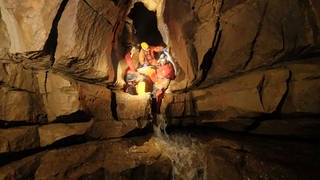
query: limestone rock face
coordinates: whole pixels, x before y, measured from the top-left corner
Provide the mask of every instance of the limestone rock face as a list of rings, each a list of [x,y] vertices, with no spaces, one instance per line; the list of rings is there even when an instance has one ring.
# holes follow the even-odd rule
[[[319,96],[315,91],[319,91],[319,68],[318,58],[302,62],[293,62],[286,64],[284,68],[278,68],[261,72],[255,72],[247,74],[219,84],[212,87],[193,91],[195,103],[202,122],[212,122],[216,121],[215,125],[227,129],[235,131],[243,131],[260,134],[281,135],[294,135],[306,137],[317,136],[319,124],[316,115],[320,111]],[[225,122],[217,122],[219,121],[227,121]]]
[[[0,45],[0,51],[5,50],[2,48],[8,48],[9,53],[22,53],[32,51],[41,51],[44,47],[50,33],[53,21],[61,4],[62,0],[54,1],[36,1],[29,0],[22,2],[6,0],[0,1],[1,13],[1,19],[0,24],[4,24],[1,27],[1,36],[4,36],[7,42],[8,43],[1,42],[1,44],[9,44],[9,46]]]
[[[38,75],[38,79],[40,86],[40,92],[43,97],[46,110],[48,114],[48,122],[55,120],[57,117],[71,114],[76,112],[81,109],[81,107],[79,99],[79,95],[78,86],[75,81],[54,73],[41,73]]]
[[[286,100],[283,105],[282,112],[286,114],[291,113],[307,113],[316,114],[320,112],[320,94],[318,93],[320,89],[320,66],[318,58],[314,63],[303,64],[299,63],[290,65],[288,67],[292,73],[292,78],[289,84],[288,96]]]
[[[8,59],[8,55],[10,46],[9,37],[7,29],[5,23],[2,18],[2,13],[0,10],[0,40],[1,38],[0,47],[0,57],[6,59]]]
[[[161,112],[166,114],[167,118],[179,118],[183,117],[185,118],[192,117],[196,117],[197,114],[196,114],[192,93],[187,93],[175,94],[167,93],[165,95],[161,105]]]
[[[314,63],[306,65],[306,58],[317,55],[319,47],[319,3],[313,0],[302,2],[295,0],[273,1],[219,1],[139,1],[156,14],[159,29],[178,68],[177,78],[171,82],[170,89],[175,93],[165,95],[161,111],[171,120],[182,118],[207,121],[229,120],[240,117],[252,119],[264,115],[285,114],[289,115],[305,113],[309,115],[319,113],[319,96],[314,96],[319,89],[317,72],[320,68]],[[143,128],[151,118],[151,106],[148,94],[143,98],[113,91],[105,87],[108,83],[121,81],[117,75],[117,66],[121,66],[121,54],[126,42],[122,42],[126,24],[127,15],[136,2],[91,0],[87,1],[60,1],[48,3],[27,1],[21,4],[4,0],[1,3],[1,49],[0,80],[2,99],[0,116],[3,121],[40,122],[66,121],[77,122],[80,115],[82,121],[88,121],[92,116],[94,120],[90,134],[96,137],[121,136],[136,128]],[[295,60],[304,63],[303,67],[294,63],[283,63]],[[313,70],[305,77],[300,77],[307,68]],[[19,114],[9,109],[19,109]],[[188,93],[176,92],[185,89]],[[284,5],[289,8],[283,10]]]
[[[111,90],[104,87],[104,86],[85,83],[79,83],[79,98],[81,106],[90,114],[94,117],[96,121],[101,121],[110,120],[114,119],[112,114],[111,107],[112,99],[112,94]]]
[[[119,92],[117,92],[115,96],[116,96],[116,113],[119,120],[147,120],[150,115],[151,117],[151,111],[150,102],[151,104],[150,94],[145,94],[134,96],[136,95],[131,95],[127,93]]]
[[[0,153],[17,152],[21,151],[35,148],[39,147],[39,138],[38,131],[37,127],[30,127],[24,126],[26,127],[21,127],[5,129],[0,129],[0,138],[1,136],[0,145]]]
[[[23,179],[30,178],[34,177],[35,172],[39,166],[40,159],[40,154],[38,154],[36,155],[27,157],[21,160],[10,164],[11,165],[5,166],[0,168],[0,178],[3,179]]]
[[[319,173],[314,170],[318,166],[318,145],[307,143],[319,137],[320,91],[320,4],[318,0],[201,0],[133,0],[91,0],[25,1],[0,0],[0,179],[158,179],[171,179],[174,164],[157,149],[153,138],[149,142],[143,137],[127,138],[137,135],[147,135],[151,130],[152,121],[164,118],[173,128],[191,124],[190,132],[199,128],[205,137],[208,173],[207,179],[296,179],[300,179],[307,173],[313,179],[319,179]],[[137,2],[146,7],[157,20],[156,25],[162,37],[156,41],[164,42],[174,61],[178,71],[175,79],[171,81],[161,104],[161,115],[156,114],[150,94],[132,96],[121,89],[127,66],[124,56],[128,48],[128,41],[138,39],[135,24],[140,23],[145,24],[143,20],[128,17]],[[212,126],[232,131],[239,131],[249,136],[262,135],[280,136],[306,138],[307,142],[286,143],[286,139],[276,142],[266,141],[267,136],[261,139],[235,140],[220,138],[203,130]],[[199,171],[197,175],[204,176],[205,172]],[[303,166],[310,170],[305,171]]]
[[[0,81],[1,81],[11,87],[19,89],[26,90],[30,92],[35,92],[36,90],[35,84],[34,80],[35,80],[34,76],[35,74],[33,71],[25,69],[23,65],[22,64],[6,63],[2,63],[4,64],[0,64]]]
[[[193,91],[193,97],[195,98],[197,110],[201,113],[207,114],[205,115],[210,117],[210,113],[217,118],[218,121],[227,118],[244,116],[245,117],[255,116],[260,113],[271,113],[276,110],[287,89],[287,81],[289,77],[289,71],[285,69],[276,69],[262,72],[256,72],[236,78],[224,83],[212,87],[207,90],[197,90]]]
[[[188,87],[201,80],[204,86],[239,73],[248,71],[260,67],[269,66],[286,58],[308,54],[313,52],[319,48],[319,39],[317,35],[319,27],[319,15],[315,12],[318,8],[318,4],[311,1],[301,2],[288,0],[279,2],[275,0],[271,1],[222,1],[191,1],[187,2],[177,1],[168,1],[165,11],[166,21],[168,25],[173,54],[181,70],[176,80],[181,83],[182,80],[189,79]],[[180,83],[175,85],[183,88]],[[288,7],[284,10],[283,11],[283,7]]]
[[[49,145],[57,141],[67,137],[79,135],[84,135],[92,125],[92,120],[91,122],[79,123],[75,123],[65,124],[61,123],[46,125],[39,127],[40,145],[42,147]]]
[[[208,143],[209,145],[208,150],[210,154],[208,157],[208,163],[207,167],[208,172],[217,172],[215,173],[209,173],[207,179],[237,179],[240,177],[249,179],[266,178],[276,178],[293,179],[301,176],[308,179],[317,178],[319,175],[314,170],[318,163],[307,163],[308,168],[302,171],[300,169],[307,161],[313,162],[312,157],[314,157],[315,153],[314,151],[306,157],[301,147],[305,150],[311,148],[312,145],[308,144],[301,144],[298,148],[295,144],[287,142],[280,145],[279,142],[267,141],[258,142],[253,146],[249,143],[256,140],[255,139],[235,141],[231,139],[217,138]],[[284,166],[277,162],[285,162],[292,165],[295,164],[299,167],[293,167]],[[285,150],[290,147],[290,151]],[[239,167],[241,167],[241,171],[239,172]]]
[[[152,169],[152,165],[150,168],[148,166],[159,162],[160,153],[156,148],[152,147],[153,143],[150,143],[139,147],[137,142],[124,140],[124,141],[112,141],[101,143],[87,143],[82,145],[78,145],[71,148],[67,148],[51,151],[42,156],[40,161],[40,165],[35,173],[35,178],[42,178],[49,179],[53,178],[66,179],[77,179],[87,177],[96,177],[93,179],[102,179],[111,178],[115,179],[122,178],[126,178],[130,177],[130,172],[135,172],[137,167],[143,166],[147,166],[146,169]],[[134,176],[140,177],[144,177],[145,173],[139,173]],[[157,172],[158,176],[161,172]],[[148,176],[152,176],[151,172]],[[127,161],[121,161],[125,159]]]
[[[68,2],[59,22],[58,29],[58,43],[55,55],[56,60],[54,64],[54,68],[80,78],[105,80],[109,81],[113,79],[111,55],[111,42],[113,38],[112,29],[115,22],[118,9],[113,3],[112,1],[87,1],[77,0]]]
[[[158,146],[162,141],[156,138],[147,139],[144,137],[103,141],[97,142],[89,142],[78,145],[37,153],[17,161],[5,165],[0,167],[0,178],[13,178],[17,179],[21,178],[32,177],[36,179],[79,179],[83,178],[102,179],[141,179],[145,178],[152,179],[170,179],[173,175],[173,169],[177,168],[182,165],[183,159],[189,159],[191,154],[185,153],[183,157],[175,157],[178,159],[171,159],[163,155],[177,144],[180,149],[176,149],[175,154],[180,155],[189,150],[186,142],[173,141],[167,146]],[[274,140],[267,140],[263,138],[241,137],[221,137],[221,135],[205,132],[208,136],[192,134],[194,140],[187,139],[191,145],[198,145],[199,153],[206,153],[202,160],[206,167],[191,167],[190,171],[194,171],[194,168],[203,168],[196,173],[197,177],[212,179],[220,178],[225,179],[235,179],[244,178],[248,179],[267,178],[275,178],[282,177],[288,179],[295,179],[299,177],[305,177],[308,179],[315,179],[319,178],[317,157],[317,150],[311,147],[319,148],[319,145],[300,141],[281,142]]]
[[[2,120],[16,122],[21,121],[32,122],[36,122],[40,121],[45,120],[45,112],[43,112],[38,103],[39,102],[34,102],[37,97],[35,94],[26,92],[27,91],[21,91],[12,89],[5,87],[0,87],[0,119]]]

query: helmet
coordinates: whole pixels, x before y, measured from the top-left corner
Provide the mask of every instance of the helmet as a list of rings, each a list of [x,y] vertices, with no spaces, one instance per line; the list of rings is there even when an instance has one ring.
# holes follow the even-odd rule
[[[141,45],[141,46],[143,50],[147,50],[149,47],[149,46],[146,42],[142,42]]]

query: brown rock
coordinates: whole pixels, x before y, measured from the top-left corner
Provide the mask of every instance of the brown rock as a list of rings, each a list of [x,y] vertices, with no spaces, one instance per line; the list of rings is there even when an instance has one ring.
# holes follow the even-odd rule
[[[48,115],[48,121],[50,122],[56,120],[57,117],[74,113],[81,110],[81,105],[79,99],[79,91],[78,84],[73,80],[64,76],[52,73],[53,72],[42,72],[37,75],[38,79],[40,92],[42,95],[46,111]]]
[[[56,15],[62,0],[48,2],[44,1],[35,2],[30,0],[23,3],[20,3],[16,1],[5,0],[1,2],[1,17],[6,27],[10,44],[9,53],[21,53],[29,51],[40,51],[43,49],[50,32],[52,23]]]
[[[304,8],[309,3],[305,3],[302,7],[297,1],[273,1],[249,1],[236,6],[222,14],[220,22],[222,34],[218,50],[212,62],[212,67],[208,74],[207,83],[213,80],[218,80],[219,78],[228,77],[233,74],[263,66],[270,65],[278,61],[289,52],[309,46],[318,46],[314,42],[315,37],[313,34],[314,32],[307,17],[308,10]],[[289,7],[283,11],[284,6]]]
[[[1,88],[0,91],[0,97],[1,101],[0,108],[1,110],[0,115],[1,119],[9,121],[27,121],[31,119],[30,116],[29,110],[31,109],[31,100],[30,95],[28,92],[20,91],[11,91],[7,88]]]
[[[209,143],[207,158],[208,165],[207,166],[207,171],[213,173],[208,173],[207,178],[210,179],[237,179],[241,176],[240,172],[238,172],[237,168],[237,164],[241,161],[241,156],[237,153],[234,151],[241,148],[241,145],[236,142],[234,142],[224,139],[219,139],[217,138]]]
[[[290,118],[292,119],[279,119],[262,121],[259,125],[258,127],[251,131],[249,132],[255,134],[274,135],[278,135],[291,136],[309,138],[316,137],[320,137],[319,126],[320,128],[320,123],[319,119],[296,118],[294,118],[296,119]]]
[[[311,11],[314,15],[314,27],[318,28],[319,30],[320,24],[320,5],[319,1],[315,0],[310,0],[309,2]],[[320,43],[320,38],[318,35],[317,43],[320,44],[319,41]]]
[[[292,78],[289,84],[289,89],[287,97],[282,107],[281,111],[286,114],[291,113],[320,113],[320,96],[319,91],[320,93],[320,67],[319,63],[316,64],[312,63],[308,64],[304,64],[298,63],[300,64],[291,64],[287,66],[292,71]]]
[[[97,12],[113,25],[115,25],[118,17],[117,16],[119,12],[119,8],[115,6],[117,5],[117,3],[112,1],[110,3],[110,1],[92,0],[87,0],[88,6],[91,6],[92,10],[96,11]]]
[[[239,117],[237,116],[248,117],[255,116],[259,113],[271,113],[275,111],[286,91],[286,82],[289,76],[288,70],[284,69],[276,69],[262,72],[256,72],[241,76],[224,83],[219,84],[205,90],[197,90],[193,91],[193,96],[195,100],[197,110],[204,115],[208,116],[208,113],[213,113],[213,116],[216,116],[215,119],[219,120],[227,119],[231,117]],[[210,118],[210,116],[206,118]]]
[[[10,121],[19,121],[36,122],[46,120],[44,112],[42,111],[41,102],[36,101],[36,98],[38,101],[37,95],[30,93],[26,91],[17,91],[9,88],[1,87],[0,88],[0,118],[1,120]]]
[[[97,138],[111,138],[122,137],[130,132],[134,130],[139,129],[145,128],[148,122],[149,121],[144,120],[140,121],[141,120],[123,120],[119,121],[115,120],[106,120],[102,121],[95,121],[92,127],[88,133],[89,136]]]
[[[117,174],[125,171],[126,170],[131,169],[143,164],[146,165],[150,165],[154,163],[161,155],[161,153],[157,147],[156,147],[154,139],[149,140],[140,145],[136,142],[122,141],[112,142],[105,144],[105,157],[104,166],[109,174]],[[122,161],[122,159],[126,159],[126,161]]]
[[[237,179],[241,178],[250,179],[275,179],[279,178],[288,179],[296,179],[300,177],[304,177],[308,179],[316,179],[320,176],[316,171],[318,163],[313,161],[317,153],[313,150],[311,150],[313,145],[306,143],[296,144],[296,142],[280,142],[269,140],[255,139],[246,137],[246,138],[239,140],[224,138],[216,138],[207,143],[209,145],[207,150],[208,166],[207,164],[208,179]],[[302,168],[307,166],[307,169]],[[304,155],[308,154],[307,157]]]
[[[285,69],[273,69],[275,70],[270,70],[265,72],[264,74],[264,78],[260,93],[262,98],[262,102],[265,114],[266,113],[271,113],[275,112],[278,107],[280,102],[285,94],[288,88],[287,86],[287,82],[289,78],[289,71]]]
[[[105,87],[101,86],[82,83],[80,83],[80,100],[81,104],[85,111],[87,111],[93,116],[94,122],[91,128],[87,135],[97,138],[108,138],[121,137],[125,135],[131,131],[138,128],[139,129],[146,127],[148,121],[144,119],[121,119],[121,121],[117,121],[113,116],[112,111],[112,100],[113,96],[111,91]],[[132,113],[131,111],[130,114],[119,113],[125,116],[120,118],[130,117]],[[123,96],[127,97],[128,95],[125,93],[120,93],[119,96]],[[140,112],[143,113],[140,111],[136,114],[138,118]],[[125,104],[129,105],[130,100]],[[122,102],[118,102],[121,104]]]
[[[4,64],[0,64],[0,81],[4,82],[7,85],[14,88],[25,90],[32,92],[36,92],[35,91],[37,87],[35,86],[36,80],[34,77],[35,76],[33,71],[29,70],[27,70],[20,64],[6,63],[2,63]]]
[[[63,139],[72,136],[79,135],[83,135],[89,130],[92,125],[92,121],[89,122],[79,123],[61,124],[63,123],[56,124],[44,125],[39,127],[40,145],[42,147],[46,146]]]
[[[29,127],[25,126],[23,127],[12,128],[4,129],[0,129],[0,153],[15,152],[17,152],[40,147],[39,146],[39,138],[38,131],[37,127]]]
[[[4,166],[0,167],[0,179],[30,179],[34,178],[34,175],[36,171],[39,166],[40,161],[40,154],[35,154],[37,155],[30,156],[18,161],[8,164]]]
[[[192,51],[194,48],[190,40],[194,33],[195,23],[193,20],[194,16],[192,10],[191,12],[191,7],[188,2],[184,2],[180,0],[176,1],[167,1],[165,6],[166,6],[164,11],[165,17],[165,23],[167,24],[169,33],[169,40],[168,45],[172,46],[172,50],[171,53],[174,59],[179,70],[179,73],[175,79],[171,84],[171,89],[174,90],[182,89],[186,88],[195,77],[196,72],[195,71],[196,66],[194,62],[195,58]],[[181,6],[182,3],[185,6]],[[182,38],[187,37],[189,38]]]
[[[194,116],[197,114],[193,111],[195,111],[195,107],[193,105],[192,94],[190,93],[175,94],[171,93],[166,93],[162,101],[161,108],[161,112],[166,114],[166,116],[171,118],[178,117],[183,117]]]
[[[150,119],[151,115],[151,107],[150,102],[151,104],[151,98],[150,94],[136,95],[132,95],[120,91],[116,91],[118,92],[115,92],[116,100],[116,110],[117,116],[119,120],[146,120]]]
[[[111,105],[111,101],[112,95],[111,90],[103,86],[90,84],[86,83],[79,83],[79,95],[81,106],[87,111],[91,114],[96,121],[103,121],[110,120],[114,119],[112,115]]]
[[[155,146],[154,142],[150,141],[146,142],[145,138],[135,138],[128,140],[116,140],[100,142],[100,143],[93,142],[50,151],[41,157],[40,165],[35,174],[35,179],[77,179],[81,177],[97,177],[107,179],[119,179],[127,175],[132,178],[135,173],[136,177],[141,177],[141,175],[139,167],[145,167],[146,172],[155,172],[155,168],[159,162],[160,152]],[[165,158],[161,158],[160,163],[167,165],[169,164],[163,162]],[[162,173],[168,175],[170,168],[167,168],[168,171]],[[162,167],[163,171],[166,169]]]
[[[213,2],[209,0],[205,0],[207,1],[194,1],[193,6],[193,10],[198,21],[194,37],[194,42],[193,44],[195,49],[197,53],[198,65],[198,71],[200,68],[201,63],[202,65],[203,59],[208,50],[212,47],[217,31],[219,27],[217,27],[217,22],[219,17],[219,13],[222,5],[222,1],[217,1]]]
[[[211,112],[216,112],[223,111],[227,112],[232,116],[236,116],[236,114],[245,114],[245,112],[258,113],[264,111],[262,105],[258,88],[263,78],[263,73],[253,73],[233,79],[233,80],[217,85],[207,90],[197,90],[193,91],[193,95],[197,109],[201,115],[202,112],[207,115]],[[235,110],[234,114],[229,111]]]
[[[113,34],[112,29],[114,24],[110,23],[115,21],[116,14],[113,14],[109,17],[105,17],[111,13],[116,13],[118,10],[112,1],[94,0],[96,1],[85,1],[77,0],[68,2],[66,7],[59,22],[58,29],[58,43],[55,55],[56,60],[54,64],[54,68],[80,78],[113,81],[113,68],[111,58],[111,43]],[[100,8],[104,11],[99,12]]]
[[[103,152],[99,144],[90,143],[86,143],[86,144],[74,146],[72,147],[55,150],[50,151],[42,156],[40,162],[40,166],[36,171],[34,175],[34,179],[77,179],[82,175],[92,173],[98,170],[102,166],[103,162]]]
[[[0,45],[0,57],[1,61],[3,59],[9,59],[8,56],[7,57],[9,51],[10,45],[9,35],[4,21],[2,19],[2,13],[0,10],[0,40],[1,38]]]
[[[296,117],[292,117],[272,118],[264,120],[244,119],[232,119],[228,121],[224,122],[214,122],[213,124],[217,127],[229,130],[230,131],[245,132],[255,134],[265,135],[280,136],[292,136],[302,138],[312,138],[319,137],[320,135],[319,131],[320,123],[319,119],[315,118]]]

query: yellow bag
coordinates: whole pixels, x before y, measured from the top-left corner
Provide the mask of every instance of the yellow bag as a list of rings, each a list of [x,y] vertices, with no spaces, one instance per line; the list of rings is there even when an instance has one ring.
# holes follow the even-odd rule
[[[144,82],[139,82],[136,87],[136,90],[138,95],[145,94],[146,90],[146,83]]]

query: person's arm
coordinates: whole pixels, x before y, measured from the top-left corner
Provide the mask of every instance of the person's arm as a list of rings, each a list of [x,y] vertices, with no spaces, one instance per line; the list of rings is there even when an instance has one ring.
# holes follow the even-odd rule
[[[136,69],[133,63],[133,61],[130,55],[130,53],[128,53],[125,55],[125,59],[130,71],[136,71]]]
[[[151,50],[155,52],[159,52],[163,51],[163,48],[165,47],[161,46],[154,46],[150,48],[152,49]]]

